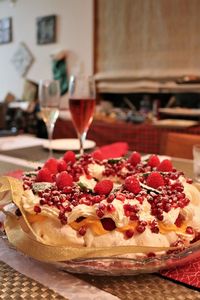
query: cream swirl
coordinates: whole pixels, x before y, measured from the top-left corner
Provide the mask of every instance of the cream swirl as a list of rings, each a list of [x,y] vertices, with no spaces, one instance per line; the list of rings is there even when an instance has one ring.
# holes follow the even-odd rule
[[[102,178],[102,173],[104,172],[105,168],[105,166],[104,165],[100,165],[95,163],[96,164],[92,163],[94,164],[89,164],[88,166],[88,170],[91,176],[97,179],[97,180],[101,180]]]
[[[34,206],[39,204],[39,202],[40,198],[36,195],[35,196],[31,190],[26,190],[23,195],[22,198],[22,203],[24,210],[30,214],[35,214],[34,207]],[[59,214],[59,210],[54,206],[52,207],[45,205],[44,205],[40,213],[41,215],[46,216],[50,218],[58,219]]]
[[[172,208],[169,212],[165,213],[167,212],[163,212],[163,223],[166,225],[171,226],[169,225],[174,225],[175,222],[178,217],[178,216],[180,212],[180,208]]]

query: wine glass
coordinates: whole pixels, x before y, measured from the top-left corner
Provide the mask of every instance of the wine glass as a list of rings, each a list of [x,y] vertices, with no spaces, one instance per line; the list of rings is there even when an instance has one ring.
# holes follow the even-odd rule
[[[59,114],[60,98],[60,86],[59,81],[45,79],[47,80],[40,80],[39,85],[39,99],[41,114],[42,118],[46,125],[48,135],[49,147],[49,157],[53,156],[52,155],[52,139],[54,127]]]
[[[76,130],[77,134],[80,144],[80,155],[84,155],[84,144],[88,130],[92,122],[95,108],[95,102],[96,95],[94,78],[91,76],[70,76],[69,85],[69,108],[72,118],[73,123]]]

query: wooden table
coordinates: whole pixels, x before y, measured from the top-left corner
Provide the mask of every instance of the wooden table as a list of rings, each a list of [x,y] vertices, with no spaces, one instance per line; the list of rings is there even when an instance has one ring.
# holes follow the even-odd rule
[[[142,274],[135,276],[105,277],[93,276],[82,274],[84,275],[75,275],[75,277],[79,278],[93,286],[105,291],[118,297],[118,299],[129,300],[137,299],[138,300],[154,300],[196,299],[200,299],[200,294],[199,292],[175,282],[166,279],[157,274]],[[0,262],[0,276],[1,280],[0,289],[0,299],[11,299],[11,294],[16,296],[12,297],[12,299],[30,299],[29,296],[33,289],[34,293],[32,299],[65,299],[39,283],[15,271],[4,263]],[[4,152],[4,155],[14,156],[20,158],[32,160],[44,160],[47,156],[47,152],[41,147],[34,147],[29,149],[22,149]],[[184,170],[187,176],[192,176],[192,160],[172,159],[173,163],[176,168]],[[19,169],[25,169],[17,165],[11,164],[0,161],[0,173],[3,174],[9,171]],[[25,281],[28,287],[28,292],[23,290]],[[46,298],[41,297],[41,296],[45,290]],[[56,157],[61,156],[57,152]],[[21,290],[21,298],[18,297]]]

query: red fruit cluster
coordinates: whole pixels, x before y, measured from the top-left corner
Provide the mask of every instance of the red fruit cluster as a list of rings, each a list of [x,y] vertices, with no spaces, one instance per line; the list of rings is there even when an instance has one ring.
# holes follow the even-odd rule
[[[62,190],[64,185],[69,186],[73,185],[72,184],[72,176],[64,172],[68,175],[67,176],[62,174],[60,177],[59,174],[56,176],[57,173],[61,173],[65,171],[66,171],[68,162],[69,163],[74,163],[76,160],[75,153],[71,151],[67,151],[64,155],[63,159],[58,160],[52,157],[46,161],[42,169],[38,171],[36,178],[36,182],[51,182],[55,181],[55,176],[56,178],[56,183],[58,180],[58,184]]]
[[[110,180],[103,180],[99,182],[95,185],[94,189],[95,193],[99,194],[100,195],[107,195],[112,191],[113,187],[113,182]]]
[[[72,186],[73,184],[73,177],[65,171],[60,172],[62,173],[57,174],[56,178],[56,182],[58,189],[62,190],[64,188],[68,186]]]
[[[125,188],[130,192],[135,193],[133,194],[138,194],[141,190],[140,184],[138,180],[135,176],[132,175],[132,176],[127,177],[125,180]]]
[[[134,151],[129,158],[129,162],[134,166],[135,166],[140,163],[141,159],[141,157],[140,153],[136,152],[137,151]]]
[[[160,161],[157,155],[151,155],[148,161],[147,165],[153,168],[155,167],[159,167],[157,166],[160,165]]]
[[[153,172],[148,176],[147,181],[147,185],[151,187],[156,189],[161,186],[164,186],[164,181],[163,177],[160,173],[156,172]]]
[[[163,160],[157,168],[158,171],[163,172],[171,172],[173,170],[173,166],[170,160],[166,159],[164,160]]]

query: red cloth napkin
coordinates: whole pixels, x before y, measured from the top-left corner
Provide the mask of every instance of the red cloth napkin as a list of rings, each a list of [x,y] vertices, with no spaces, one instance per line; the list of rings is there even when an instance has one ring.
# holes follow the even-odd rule
[[[177,281],[194,287],[199,289],[200,287],[200,258],[199,258],[187,263],[187,264],[183,266],[177,267],[174,269],[169,270],[161,272],[161,275],[167,278],[172,279]]]
[[[115,143],[114,143],[100,147],[100,148],[93,152],[93,156],[96,156],[96,158],[107,159],[111,158],[115,158],[123,156],[128,152],[128,144],[124,142],[117,142]]]
[[[5,174],[5,176],[8,176],[13,177],[19,179],[21,179],[21,177],[24,171],[22,170],[15,170],[17,171],[12,171]]]

